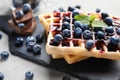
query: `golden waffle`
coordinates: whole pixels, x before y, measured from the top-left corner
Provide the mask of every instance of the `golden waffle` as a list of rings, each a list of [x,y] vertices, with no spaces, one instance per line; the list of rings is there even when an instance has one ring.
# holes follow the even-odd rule
[[[115,43],[114,46],[112,42],[112,46],[110,42],[111,36],[113,39],[113,36],[117,36],[117,39],[119,39],[120,37],[117,33],[117,31],[120,26],[119,27],[120,23],[119,25],[120,19],[118,18],[113,16],[111,17],[113,20],[114,28],[113,26],[114,30],[114,33],[110,34],[111,35],[105,34],[105,39],[99,40],[97,40],[95,34],[97,33],[93,31],[92,34],[92,38],[91,38],[94,42],[94,48],[93,46],[91,50],[86,49],[85,46],[85,45],[88,40],[84,39],[82,34],[82,37],[80,39],[76,38],[73,37],[73,26],[74,26],[71,21],[70,25],[71,25],[70,29],[71,34],[70,38],[66,39],[65,42],[63,39],[58,46],[50,45],[51,41],[53,40],[55,35],[58,34],[60,34],[62,30],[61,27],[62,29],[62,20],[64,16],[68,16],[69,17],[73,14],[70,12],[59,12],[57,13],[58,12],[54,13],[51,16],[52,19],[55,19],[54,22],[51,22],[50,27],[48,38],[46,46],[46,50],[48,54],[55,55],[63,55],[67,62],[69,63],[73,63],[77,61],[79,61],[79,59],[81,56],[82,54],[82,57],[87,56],[87,58],[90,57],[102,58],[116,60],[120,60],[120,52],[119,43],[118,43],[117,47]],[[100,14],[96,14],[97,18],[101,18]],[[105,30],[106,27],[103,27],[103,32],[106,33]],[[74,59],[70,57],[77,56],[75,57],[73,62],[70,60]],[[74,43],[74,41],[78,43],[76,46]],[[64,41],[66,44],[68,45],[63,45]]]
[[[60,19],[55,17],[54,18],[52,17],[53,13],[49,13],[45,14],[39,15],[40,21],[43,25],[45,28],[47,36],[49,32],[49,30],[50,24],[54,22],[56,22]],[[63,58],[70,64],[83,60],[88,58],[89,57],[79,56],[71,55],[67,55],[61,54],[63,55],[59,54],[51,54],[52,58],[56,59],[61,58]],[[49,36],[48,39],[50,36],[49,34]],[[56,14],[55,13],[55,15],[56,15]]]
[[[45,28],[46,34],[47,35],[48,35],[50,24],[53,20],[52,18],[51,20],[51,17],[52,13],[46,13],[48,14],[43,14],[39,15],[39,17],[40,21]]]

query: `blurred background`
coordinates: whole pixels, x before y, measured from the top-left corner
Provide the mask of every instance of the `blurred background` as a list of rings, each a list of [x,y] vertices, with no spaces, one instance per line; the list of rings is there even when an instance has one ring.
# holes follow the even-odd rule
[[[0,10],[0,15],[3,14],[8,14],[11,7],[14,6],[18,6],[22,3],[29,1],[30,5],[31,3],[34,9],[34,13],[35,11],[34,15],[36,16],[42,13],[52,12],[54,10],[58,9],[60,7],[66,8],[65,9],[69,6],[81,5],[81,9],[87,11],[91,11],[89,12],[93,11],[92,12],[96,10],[96,8],[100,8],[102,10],[100,11],[107,12],[108,12],[114,15],[118,15],[119,17],[120,13],[120,9],[119,11],[120,7],[119,9],[120,0],[108,0],[110,1],[106,0],[93,0],[95,1],[91,0],[1,0],[2,2],[0,4],[0,8],[1,12]],[[15,4],[16,2],[17,4],[17,5]]]

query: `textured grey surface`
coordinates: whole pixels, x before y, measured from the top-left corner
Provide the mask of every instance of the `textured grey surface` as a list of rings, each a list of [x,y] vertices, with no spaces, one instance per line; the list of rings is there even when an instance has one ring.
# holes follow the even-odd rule
[[[0,72],[3,72],[5,75],[5,80],[24,80],[24,73],[29,70],[34,72],[35,74],[34,80],[62,80],[63,74],[62,74],[58,72],[53,70],[47,69],[39,65],[37,65],[28,61],[22,59],[10,54],[10,58],[9,56],[8,60],[4,61],[0,61]],[[34,12],[34,16],[44,13],[48,12],[52,12],[51,11],[60,7],[64,7],[66,9],[69,5],[74,6],[78,4],[82,5],[82,9],[86,11],[95,11],[96,8],[100,8],[103,12],[109,12],[111,14],[119,16],[120,14],[120,7],[119,9],[120,0],[49,0],[50,3],[48,4],[46,4],[46,0],[41,0],[40,4],[38,8],[38,10],[35,14]],[[11,1],[13,0],[1,0],[0,7],[0,15],[6,15],[10,13],[10,7],[12,6]],[[8,37],[7,35],[3,33],[2,41],[1,39],[0,42],[0,52],[1,52],[5,50],[9,51],[8,48]],[[118,80],[118,75],[119,77],[120,73],[113,73],[114,77],[114,80]],[[105,77],[112,77],[109,75],[105,75]],[[118,71],[117,69],[119,68],[117,68],[112,72]],[[101,74],[104,74],[102,73],[97,77],[101,77]],[[116,66],[120,66],[120,65],[118,65]],[[94,73],[95,75],[97,74],[95,73]],[[89,69],[89,66],[88,67]]]

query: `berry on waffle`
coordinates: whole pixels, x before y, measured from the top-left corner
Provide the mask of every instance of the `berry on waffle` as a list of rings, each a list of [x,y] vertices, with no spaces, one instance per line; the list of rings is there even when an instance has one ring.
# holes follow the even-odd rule
[[[65,12],[54,12],[44,16],[42,15],[38,16],[40,17],[40,20],[45,28],[48,34],[47,42],[46,46],[46,50],[48,54],[52,55],[53,58],[63,58],[70,64],[86,59],[90,57],[101,58],[116,60],[120,60],[120,38],[120,28],[119,30],[120,24],[120,18],[113,16],[110,15],[106,13],[92,13],[80,12],[75,14],[74,12],[67,11]]]

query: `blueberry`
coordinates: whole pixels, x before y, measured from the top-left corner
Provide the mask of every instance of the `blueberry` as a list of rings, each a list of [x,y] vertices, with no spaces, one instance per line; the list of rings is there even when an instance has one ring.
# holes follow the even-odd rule
[[[83,31],[86,30],[90,29],[89,28],[89,25],[85,23],[84,24],[83,23],[81,27]]]
[[[50,45],[57,46],[59,45],[59,43],[55,42],[53,38],[50,42]]]
[[[43,38],[43,35],[42,34],[38,34],[36,37],[36,41],[37,43],[42,42]]]
[[[34,73],[30,71],[27,71],[25,74],[25,78],[28,80],[32,80],[34,76]]]
[[[35,42],[28,42],[27,45],[27,50],[29,51],[33,51],[33,47],[35,44]]]
[[[114,32],[114,28],[111,26],[105,28],[105,32],[109,33],[113,33]]]
[[[74,31],[74,37],[77,38],[81,38],[82,30],[82,29],[78,27],[78,29],[77,27]]]
[[[120,28],[118,28],[116,32],[117,32],[118,35],[120,35]]]
[[[80,21],[75,21],[74,23],[74,27],[77,28],[77,27],[81,28],[82,24]]]
[[[63,36],[60,34],[56,34],[54,37],[54,42],[59,43],[63,40]]]
[[[25,26],[25,24],[23,23],[18,23],[18,27],[20,28],[24,28]]]
[[[75,8],[80,9],[81,9],[81,6],[80,5],[76,5]]]
[[[101,11],[101,9],[97,8],[96,11],[96,13],[100,13]]]
[[[86,39],[91,39],[92,37],[92,32],[89,30],[85,30],[83,33],[83,38]]]
[[[79,12],[75,10],[76,11],[73,11],[72,15],[73,19],[76,15],[79,15]]]
[[[70,6],[68,7],[68,11],[72,12],[76,9],[74,7]]]
[[[65,12],[64,8],[62,7],[61,6],[58,10],[61,12]]]
[[[115,44],[113,45],[118,45],[120,41],[119,37],[117,36],[111,36],[110,39],[110,43]]]
[[[64,29],[62,32],[62,36],[65,38],[70,38],[70,30],[68,29]]]
[[[85,48],[89,50],[92,48],[93,48],[94,44],[94,41],[92,40],[88,40],[85,45]]]
[[[0,40],[2,37],[2,32],[0,32]]]
[[[31,36],[28,36],[26,39],[26,44],[30,42],[32,42],[36,43],[36,41],[35,37]]]
[[[112,26],[113,25],[113,21],[111,17],[106,17],[104,20],[104,21],[108,26]]]
[[[70,76],[64,76],[62,80],[71,80]]]
[[[41,46],[38,44],[37,44],[33,46],[33,53],[36,54],[40,54],[41,52]]]
[[[16,46],[21,46],[23,44],[24,40],[24,38],[22,37],[17,37],[15,43]]]
[[[9,52],[5,51],[1,52],[0,56],[1,54],[1,59],[4,60],[8,59],[9,55]]]
[[[110,16],[106,13],[102,12],[101,15],[102,19],[106,19],[104,18],[108,17]]]
[[[64,17],[63,20],[64,23],[65,21],[70,23],[70,18],[68,17]]]
[[[65,22],[67,21],[63,22],[62,26],[62,30],[66,29],[70,29],[70,25],[69,22]]]
[[[16,13],[16,18],[19,19],[23,17],[24,15],[23,11],[21,10],[20,10],[16,11],[15,15]]]
[[[96,38],[99,39],[104,39],[105,37],[105,35],[102,31],[98,31],[96,34]]]
[[[26,13],[30,11],[31,9],[31,5],[27,3],[23,5],[23,12]]]
[[[4,78],[4,74],[0,72],[0,80],[3,80]]]

